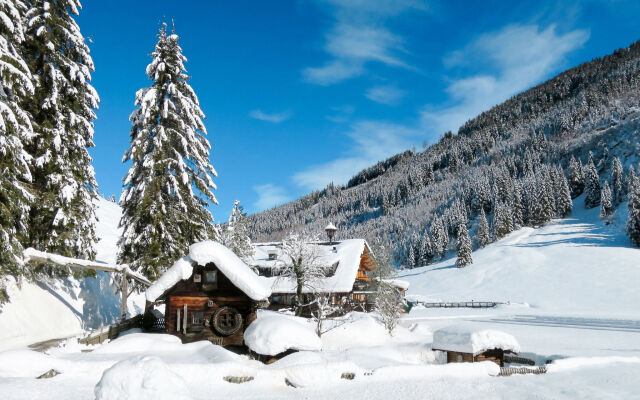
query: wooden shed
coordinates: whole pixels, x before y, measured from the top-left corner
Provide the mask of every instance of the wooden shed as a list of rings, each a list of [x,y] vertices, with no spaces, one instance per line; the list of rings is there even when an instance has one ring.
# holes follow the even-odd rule
[[[255,318],[257,309],[267,307],[270,290],[253,271],[228,249],[217,242],[207,241],[191,246],[189,256],[179,260],[146,291],[147,307],[145,318],[148,326],[154,323],[153,308],[161,304],[165,304],[164,332],[178,336],[185,342],[208,340],[221,346],[243,345],[243,332]]]
[[[512,353],[517,354],[520,350],[519,345],[514,337],[506,333],[500,331],[487,329],[482,329],[473,325],[462,324],[450,326],[436,331],[433,339],[432,350],[446,353],[446,363],[472,362],[491,361],[501,366],[504,366],[504,355]]]

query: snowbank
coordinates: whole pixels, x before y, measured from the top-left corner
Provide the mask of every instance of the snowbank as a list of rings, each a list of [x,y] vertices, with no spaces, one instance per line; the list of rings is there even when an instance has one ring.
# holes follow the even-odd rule
[[[322,349],[322,342],[313,329],[304,319],[275,313],[263,313],[264,316],[261,316],[249,325],[244,334],[244,343],[253,351],[262,355],[276,355],[289,350],[298,350],[317,351]]]
[[[95,388],[96,400],[119,400],[126,399],[149,400],[187,400],[191,399],[188,388],[184,380],[174,372],[159,358],[150,356],[138,356],[133,358],[121,361],[105,371]]]
[[[25,377],[34,378],[39,376],[53,368],[59,369],[60,362],[51,357],[39,352],[28,350],[14,350],[0,353],[0,377],[4,378],[13,377]]]
[[[271,294],[269,287],[241,260],[229,249],[221,244],[213,241],[203,241],[190,246],[190,254],[177,261],[151,286],[147,289],[145,294],[147,301],[153,302],[167,290],[182,280],[190,278],[193,272],[193,263],[201,265],[212,263],[236,286],[252,299],[257,301],[267,299]]]
[[[459,324],[440,329],[434,332],[432,348],[436,350],[452,351],[466,353],[470,353],[475,355],[491,349],[499,349],[520,353],[520,345],[513,336],[500,331],[487,329],[478,329],[475,325]]]

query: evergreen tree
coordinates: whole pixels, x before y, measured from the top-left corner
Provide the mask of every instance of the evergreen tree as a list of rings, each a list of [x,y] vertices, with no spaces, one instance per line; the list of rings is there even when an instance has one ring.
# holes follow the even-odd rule
[[[92,258],[95,254],[95,227],[96,219],[93,201],[97,198],[95,179],[88,148],[94,146],[93,139],[95,114],[99,101],[98,94],[89,82],[94,65],[84,38],[72,15],[78,15],[79,0],[60,0],[54,1],[34,0],[25,15],[26,25],[25,38],[23,45],[25,60],[34,79],[34,94],[24,99],[21,106],[30,113],[35,137],[26,147],[32,158],[32,185],[36,198],[30,210],[29,235],[28,244],[39,249],[73,257]]]
[[[512,206],[513,214],[513,220],[514,230],[521,228],[524,224],[524,216],[525,212],[523,204],[522,196],[521,192],[522,190],[520,184],[516,182],[514,185],[513,196],[513,208]]]
[[[590,158],[585,170],[585,208],[589,209],[595,207],[599,205],[601,188],[599,181],[599,175],[595,166],[593,158],[590,153]]]
[[[605,181],[601,191],[601,198],[600,202],[601,210],[600,217],[604,219],[608,217],[613,213],[612,196],[608,181]]]
[[[623,174],[623,168],[621,163],[618,157],[614,157],[612,164],[612,180],[611,185],[613,201],[613,205],[616,206],[623,202],[624,195]]]
[[[640,248],[640,179],[634,175],[633,168],[631,171],[628,209],[627,232],[633,245]]]
[[[433,256],[432,243],[428,231],[425,230],[422,240],[421,244],[421,248],[420,257],[422,261],[422,265],[428,265],[431,260]]]
[[[556,193],[557,215],[560,217],[565,218],[572,213],[572,201],[569,186],[566,178],[560,166],[559,169],[560,180],[559,181],[559,188],[557,188]]]
[[[478,239],[478,243],[480,247],[484,247],[491,242],[488,223],[483,209],[481,211],[478,218],[478,231],[477,235]]]
[[[472,264],[472,250],[471,241],[466,226],[460,225],[458,228],[458,233],[456,249],[457,249],[457,254],[456,267],[461,268]]]
[[[20,105],[34,91],[29,70],[19,51],[23,38],[22,16],[26,8],[22,1],[0,0],[0,208],[0,304],[9,299],[2,283],[5,275],[22,275],[21,255],[22,251],[21,241],[28,226],[28,213],[32,198],[28,185],[31,180],[29,165],[30,158],[23,145],[32,139],[33,133],[30,118]]]
[[[249,234],[247,216],[238,200],[236,200],[233,207],[227,224],[221,236],[221,243],[230,249],[240,258],[247,263],[254,254],[253,246]]]
[[[585,184],[584,180],[583,165],[579,162],[572,156],[570,161],[569,168],[569,176],[568,181],[572,199],[576,198],[583,193]]]
[[[495,205],[493,225],[494,235],[498,240],[513,231],[512,218],[512,212],[510,207],[508,204],[496,201],[495,200]]]
[[[411,270],[412,269],[416,267],[416,260],[414,248],[413,244],[411,244],[409,248],[408,261],[407,259],[408,266]]]
[[[146,71],[153,84],[137,92],[135,105],[139,107],[132,113],[131,146],[123,156],[123,162],[133,161],[124,183],[124,189],[120,200],[123,210],[123,215],[119,225],[123,228],[123,235],[120,240],[119,262],[130,264],[133,269],[142,273],[153,280],[169,265],[186,252],[189,245],[213,236],[213,217],[207,209],[208,201],[218,204],[212,190],[216,188],[212,178],[216,173],[209,161],[210,144],[206,138],[206,129],[202,120],[204,115],[200,108],[197,97],[188,82],[189,77],[183,64],[186,60],[178,43],[178,36],[174,33],[168,34],[164,23],[159,32],[156,47]]]

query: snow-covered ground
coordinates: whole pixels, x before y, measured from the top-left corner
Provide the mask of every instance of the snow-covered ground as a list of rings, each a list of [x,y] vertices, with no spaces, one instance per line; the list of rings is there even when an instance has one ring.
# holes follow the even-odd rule
[[[624,204],[612,224],[607,225],[598,218],[598,210],[584,210],[578,198],[571,218],[554,222],[540,229],[523,228],[500,241],[473,253],[474,265],[457,270],[452,259],[422,268],[402,272],[399,277],[412,283],[407,293],[414,300],[443,301],[496,301],[506,303],[491,309],[429,309],[417,306],[403,318],[391,338],[372,314],[354,313],[322,336],[322,350],[298,352],[268,366],[230,352],[207,342],[183,344],[174,336],[132,332],[109,343],[91,348],[80,347],[72,338],[63,346],[39,353],[22,348],[0,353],[0,391],[2,399],[73,399],[176,398],[207,399],[212,397],[246,399],[306,398],[311,399],[342,398],[365,399],[466,399],[470,398],[511,399],[629,399],[640,398],[640,260],[640,250],[630,248],[623,232]],[[480,329],[504,331],[518,340],[522,355],[543,364],[548,360],[554,360],[544,375],[497,377],[495,364],[487,363],[442,365],[442,354],[431,351],[434,332],[440,328],[460,323]],[[62,373],[50,379],[33,379],[52,368]],[[224,377],[252,377],[251,381],[241,384],[226,382]]]

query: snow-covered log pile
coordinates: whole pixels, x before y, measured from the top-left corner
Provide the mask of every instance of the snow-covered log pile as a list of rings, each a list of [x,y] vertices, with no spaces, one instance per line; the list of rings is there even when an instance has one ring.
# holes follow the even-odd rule
[[[488,350],[495,349],[499,349],[516,353],[520,353],[520,346],[516,339],[511,335],[500,331],[488,329],[480,329],[474,325],[466,324],[460,324],[443,328],[434,332],[432,348],[436,350],[451,351],[464,353],[468,353],[476,355]]]
[[[289,350],[308,351],[318,351],[322,349],[322,343],[319,337],[315,333],[313,328],[306,320],[302,318],[284,315],[272,312],[264,313],[249,326],[244,334],[244,342],[253,352],[262,355],[274,356]]]

